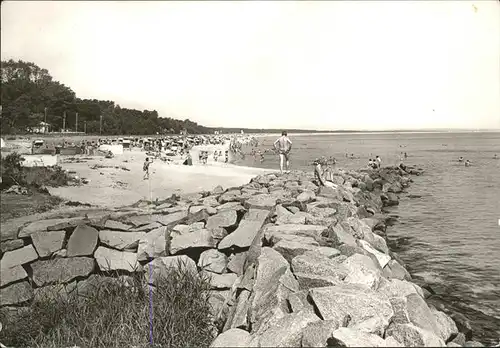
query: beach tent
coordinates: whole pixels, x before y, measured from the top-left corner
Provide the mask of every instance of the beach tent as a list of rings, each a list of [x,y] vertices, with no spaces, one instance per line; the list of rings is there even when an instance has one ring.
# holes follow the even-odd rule
[[[2,148],[6,147],[6,144],[3,138],[0,138],[0,148]]]

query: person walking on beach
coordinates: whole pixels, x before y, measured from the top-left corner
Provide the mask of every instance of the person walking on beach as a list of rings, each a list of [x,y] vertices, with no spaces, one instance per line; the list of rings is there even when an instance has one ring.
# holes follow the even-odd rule
[[[287,133],[286,131],[283,131],[281,137],[277,139],[274,143],[274,147],[277,152],[279,153],[280,161],[280,172],[283,173],[284,162],[286,161],[285,166],[286,170],[290,169],[289,168],[289,156],[292,146],[292,141],[288,138]]]
[[[143,180],[145,180],[149,179],[149,167],[151,163],[148,157],[146,157],[143,167],[144,175]]]
[[[380,168],[381,167],[381,163],[382,161],[380,157],[378,156],[377,155],[375,160],[377,165],[377,168]]]

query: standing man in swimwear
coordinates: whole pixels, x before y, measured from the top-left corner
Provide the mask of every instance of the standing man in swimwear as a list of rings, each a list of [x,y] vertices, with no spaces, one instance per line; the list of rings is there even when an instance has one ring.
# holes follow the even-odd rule
[[[277,139],[274,143],[274,147],[277,152],[279,153],[280,161],[280,172],[283,173],[284,162],[286,161],[285,171],[289,169],[289,154],[291,150],[292,146],[292,141],[288,138],[287,133],[286,131],[283,131],[281,137]]]

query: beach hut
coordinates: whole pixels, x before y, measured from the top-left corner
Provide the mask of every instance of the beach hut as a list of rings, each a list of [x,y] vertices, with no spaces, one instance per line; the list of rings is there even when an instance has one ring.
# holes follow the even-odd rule
[[[130,149],[131,147],[131,141],[128,139],[123,139],[122,141],[123,149]]]

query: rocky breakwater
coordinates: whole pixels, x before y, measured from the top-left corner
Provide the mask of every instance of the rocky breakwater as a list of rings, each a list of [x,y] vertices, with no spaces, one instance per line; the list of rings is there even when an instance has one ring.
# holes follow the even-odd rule
[[[398,195],[412,181],[408,176],[394,167],[362,172],[337,171],[335,177],[337,188],[317,187],[310,173],[294,172],[282,175],[270,174],[257,177],[242,187],[226,189],[217,186],[213,191],[172,198],[155,204],[145,203],[100,214],[77,215],[31,222],[18,226],[9,225],[9,233],[2,233],[0,301],[2,311],[15,312],[41,295],[55,292],[63,296],[86,293],[95,282],[126,281],[131,273],[143,272],[144,284],[154,285],[157,278],[170,267],[178,267],[181,263],[210,280],[212,312],[215,328],[213,347],[240,346],[301,346],[306,347],[331,345],[354,346],[460,346],[471,344],[449,316],[427,304],[425,290],[411,282],[411,277],[398,257],[388,249],[385,237],[387,217],[382,213],[384,207],[398,204]]]

